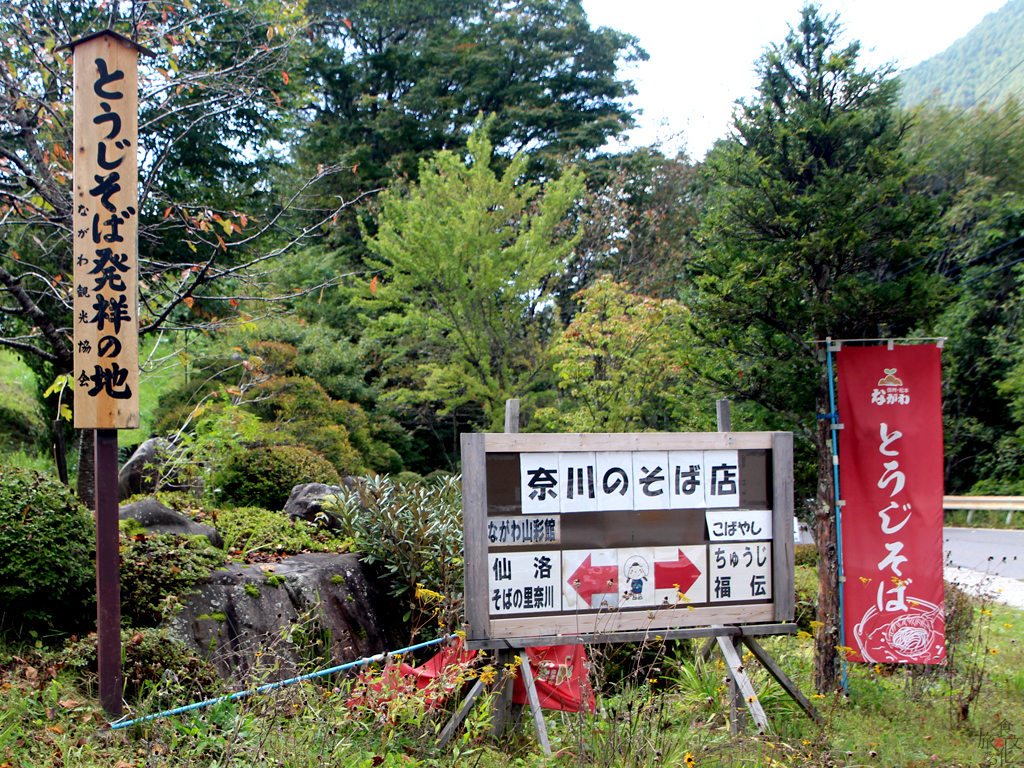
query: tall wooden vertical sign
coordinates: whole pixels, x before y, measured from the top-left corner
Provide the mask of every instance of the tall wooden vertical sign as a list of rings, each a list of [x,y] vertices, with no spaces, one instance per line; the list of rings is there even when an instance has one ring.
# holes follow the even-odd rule
[[[111,429],[134,428],[139,426],[138,374],[137,260],[137,132],[137,46],[109,31],[74,42],[74,278],[75,426],[79,428]]]
[[[122,714],[122,680],[120,630],[117,430],[139,427],[138,304],[137,294],[138,146],[138,53],[152,53],[108,29],[80,39],[65,47],[74,51],[74,304],[75,427],[95,430],[95,496],[97,559],[97,625],[100,704],[112,719]]]

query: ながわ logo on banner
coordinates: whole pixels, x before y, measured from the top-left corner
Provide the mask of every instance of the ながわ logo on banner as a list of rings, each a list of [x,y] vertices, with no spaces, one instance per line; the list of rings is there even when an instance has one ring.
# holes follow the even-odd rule
[[[875,405],[910,405],[910,391],[901,379],[896,377],[897,367],[883,369],[885,375],[878,381],[878,386],[871,391],[871,403]]]

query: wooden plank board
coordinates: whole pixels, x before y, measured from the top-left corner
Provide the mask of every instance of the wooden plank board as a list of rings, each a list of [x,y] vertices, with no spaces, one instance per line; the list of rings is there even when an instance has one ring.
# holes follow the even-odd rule
[[[772,432],[773,518],[773,595],[775,607],[774,621],[789,622],[795,618],[795,586],[794,582],[795,556],[793,529],[794,504],[793,465],[793,435],[788,432]]]
[[[664,629],[707,626],[712,623],[731,624],[741,624],[774,621],[775,611],[773,604],[758,604],[754,605],[720,605],[713,607],[686,609],[667,609],[631,612],[611,612],[587,614],[570,614],[490,620],[490,638],[523,638],[542,635],[548,636],[563,634],[567,635],[586,634],[599,636],[619,631],[644,630],[653,632]]]
[[[502,648],[520,648],[557,645],[599,645],[625,643],[653,643],[679,639],[710,638],[713,645],[715,636],[730,636],[740,634],[747,636],[794,634],[799,630],[796,624],[771,624],[765,624],[717,626],[676,629],[668,629],[607,633],[599,635],[546,635],[524,638],[466,641],[466,648],[474,650]]]
[[[461,451],[463,466],[462,494],[464,529],[464,592],[466,603],[466,630],[468,639],[480,639],[488,637],[488,611],[487,592],[488,588],[486,522],[486,478],[484,444],[484,435],[466,433],[461,435]]]
[[[729,432],[725,433],[692,433],[566,434],[522,433],[517,434],[489,433],[485,435],[487,452],[559,452],[680,450],[771,449],[773,432]]]
[[[137,264],[138,164],[137,50],[116,36],[100,34],[74,46],[74,167],[73,268],[74,412],[75,428],[122,429],[139,427],[138,296]]]

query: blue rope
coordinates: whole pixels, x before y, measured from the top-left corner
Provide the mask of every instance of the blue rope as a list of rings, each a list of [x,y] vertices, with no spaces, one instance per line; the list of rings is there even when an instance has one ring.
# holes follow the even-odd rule
[[[239,699],[302,681],[324,676],[359,666],[382,661],[389,656],[397,655],[428,647],[445,641],[449,636],[447,636],[397,650],[375,655],[337,666],[274,683],[265,684],[258,687],[168,710],[132,720],[110,724],[110,730],[126,728],[132,725],[160,718],[179,714],[227,701]]]

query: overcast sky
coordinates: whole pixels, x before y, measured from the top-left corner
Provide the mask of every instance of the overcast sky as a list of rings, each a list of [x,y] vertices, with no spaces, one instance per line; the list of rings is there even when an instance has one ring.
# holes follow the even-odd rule
[[[626,68],[625,76],[635,82],[639,91],[632,104],[643,111],[629,144],[642,147],[661,139],[668,154],[683,146],[694,159],[701,159],[716,139],[726,134],[735,99],[752,95],[756,83],[752,65],[768,44],[782,41],[790,24],[797,24],[803,0],[595,0],[582,0],[592,27],[606,26],[635,35],[650,55],[650,61]],[[905,69],[945,49],[1008,0],[826,0],[821,4],[826,12],[838,12],[849,39],[861,40],[864,65],[875,66],[892,60]]]

